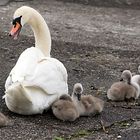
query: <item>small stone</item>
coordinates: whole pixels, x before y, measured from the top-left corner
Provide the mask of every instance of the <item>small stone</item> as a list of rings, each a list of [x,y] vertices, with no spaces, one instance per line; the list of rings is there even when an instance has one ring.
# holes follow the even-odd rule
[[[117,138],[120,139],[121,137],[121,135],[118,135]]]
[[[6,5],[9,1],[10,0],[1,0],[0,2],[0,6],[2,6]]]
[[[140,121],[136,121],[135,123],[134,121],[134,126],[138,127],[139,129],[140,127]]]

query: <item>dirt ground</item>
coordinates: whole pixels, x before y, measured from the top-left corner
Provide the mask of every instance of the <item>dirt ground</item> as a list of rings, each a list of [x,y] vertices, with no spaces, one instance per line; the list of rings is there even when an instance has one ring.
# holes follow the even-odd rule
[[[15,64],[19,56],[23,50],[34,45],[34,38],[32,33],[28,26],[22,30],[21,34],[18,40],[14,40],[9,37],[8,33],[13,14],[16,9],[22,5],[28,5],[33,7],[41,13],[47,22],[51,32],[52,38],[52,50],[51,55],[63,62],[68,72],[69,93],[71,94],[73,85],[77,82],[81,82],[83,84],[85,93],[94,95],[94,96],[102,98],[105,102],[105,107],[103,112],[99,116],[81,117],[73,122],[63,122],[55,118],[52,113],[51,110],[40,115],[28,116],[17,115],[9,111],[6,106],[4,100],[0,99],[0,111],[13,120],[14,125],[0,128],[0,140],[50,140],[48,139],[58,140],[68,139],[69,140],[115,140],[119,139],[124,140],[140,140],[140,102],[139,98],[135,106],[132,102],[127,103],[125,102],[108,102],[106,96],[106,92],[112,83],[119,80],[121,73],[124,69],[128,69],[137,74],[137,68],[140,63],[140,8],[135,8],[134,6],[121,8],[96,6],[84,3],[82,4],[77,3],[51,0],[42,0],[41,2],[37,0],[18,0],[12,1],[2,4],[0,2],[0,14],[1,20],[0,25],[0,97],[4,96],[4,83],[10,71]],[[104,132],[103,126],[106,128]]]

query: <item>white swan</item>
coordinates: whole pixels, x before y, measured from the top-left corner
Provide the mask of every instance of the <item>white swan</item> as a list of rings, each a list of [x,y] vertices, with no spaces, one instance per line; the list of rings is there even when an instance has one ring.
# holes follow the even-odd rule
[[[4,96],[6,104],[9,110],[16,113],[21,114],[28,115],[42,113],[44,109],[48,109],[53,102],[58,99],[61,95],[68,94],[67,76],[67,72],[64,66],[61,62],[54,58],[50,58],[51,44],[51,38],[49,30],[47,25],[45,21],[41,15],[37,11],[32,8],[26,6],[22,6],[15,11],[14,16],[13,23],[13,27],[9,35],[13,36],[15,40],[18,36],[22,26],[26,23],[30,25],[34,33],[35,39],[35,46],[27,49],[21,54],[16,64],[10,73],[6,81],[5,86],[6,91]]]

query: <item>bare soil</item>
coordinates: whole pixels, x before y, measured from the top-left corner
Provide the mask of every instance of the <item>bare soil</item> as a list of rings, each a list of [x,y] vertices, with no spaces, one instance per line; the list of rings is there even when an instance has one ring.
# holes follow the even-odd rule
[[[9,111],[6,106],[4,100],[0,99],[0,111],[13,120],[14,125],[0,128],[0,139],[3,140],[46,140],[50,139],[59,140],[66,139],[83,140],[113,140],[117,139],[128,140],[140,140],[140,100],[138,99],[135,106],[132,101],[128,103],[124,102],[109,102],[106,97],[107,90],[111,85],[114,82],[119,80],[121,73],[124,69],[130,69],[132,72],[137,73],[137,68],[140,63],[140,27],[139,23],[140,19],[140,10],[118,8],[110,7],[96,7],[88,5],[71,3],[58,1],[45,1],[39,2],[36,0],[33,1],[20,1],[16,2],[12,1],[3,6],[0,7],[1,26],[0,35],[0,97],[4,95],[4,83],[10,71],[15,64],[19,56],[25,49],[34,45],[34,38],[31,31],[28,26],[24,28],[19,39],[15,41],[8,36],[8,32],[13,13],[15,9],[22,5],[29,5],[39,10],[46,20],[50,28],[52,36],[52,50],[51,55],[63,62],[68,71],[69,79],[68,77],[69,91],[71,95],[73,85],[77,82],[82,82],[86,94],[91,94],[104,100],[105,102],[105,107],[103,112],[99,116],[81,117],[73,122],[63,122],[55,118],[50,109],[48,112],[44,112],[42,115],[26,116],[15,114]]]

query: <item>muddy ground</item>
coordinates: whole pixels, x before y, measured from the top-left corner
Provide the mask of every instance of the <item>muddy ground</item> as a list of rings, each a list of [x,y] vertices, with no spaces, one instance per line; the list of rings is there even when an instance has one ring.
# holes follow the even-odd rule
[[[101,115],[88,117],[81,117],[73,122],[63,122],[55,118],[52,113],[51,110],[41,115],[29,116],[24,116],[15,114],[9,111],[6,106],[4,100],[0,99],[0,111],[13,120],[14,125],[0,128],[0,140],[46,140],[50,139],[59,140],[65,139],[84,140],[88,139],[103,140],[113,140],[117,139],[126,140],[140,140],[140,100],[137,101],[136,105],[130,102],[128,104],[125,102],[120,103],[108,102],[106,98],[106,92],[112,83],[119,80],[121,73],[124,69],[128,69],[137,74],[137,68],[140,63],[140,11],[138,6],[125,7],[119,8],[107,6],[108,7],[101,6],[95,7],[94,4],[91,5],[60,1],[43,0],[40,2],[37,0],[31,1],[22,0],[12,1],[0,5],[0,15],[1,19],[0,26],[0,96],[4,96],[4,83],[11,69],[15,64],[19,56],[23,50],[34,45],[34,38],[31,31],[27,25],[22,31],[20,37],[16,42],[7,35],[10,27],[10,23],[12,19],[13,12],[22,5],[28,5],[38,9],[48,23],[52,37],[52,50],[51,55],[63,62],[68,72],[69,93],[71,94],[73,84],[80,81],[84,87],[85,93],[94,95],[101,98],[105,101],[105,108]],[[105,127],[105,131],[103,130],[103,126]]]

